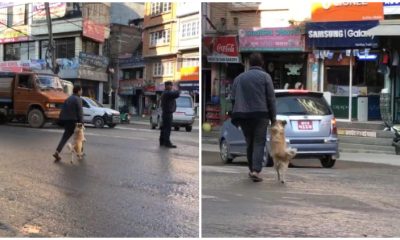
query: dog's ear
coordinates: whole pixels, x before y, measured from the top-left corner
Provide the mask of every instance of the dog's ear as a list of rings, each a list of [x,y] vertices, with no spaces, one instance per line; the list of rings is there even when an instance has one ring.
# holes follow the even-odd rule
[[[283,119],[282,124],[284,127],[287,123],[287,121],[285,120],[284,121]]]

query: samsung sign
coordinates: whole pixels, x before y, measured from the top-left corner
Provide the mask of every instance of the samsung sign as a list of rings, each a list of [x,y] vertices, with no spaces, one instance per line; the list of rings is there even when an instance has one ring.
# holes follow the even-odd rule
[[[308,23],[306,25],[306,43],[308,47],[317,48],[340,48],[363,47],[378,47],[378,41],[376,37],[367,34],[367,30],[378,25],[378,21],[360,21],[358,22],[330,22]]]
[[[395,15],[400,14],[400,2],[384,2],[384,15]]]

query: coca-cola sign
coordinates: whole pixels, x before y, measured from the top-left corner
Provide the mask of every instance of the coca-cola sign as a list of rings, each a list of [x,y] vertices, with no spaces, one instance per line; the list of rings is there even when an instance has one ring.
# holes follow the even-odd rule
[[[218,37],[203,37],[203,49],[204,53],[207,57],[208,62],[235,63],[240,62],[238,51],[237,38],[236,36],[222,36]]]

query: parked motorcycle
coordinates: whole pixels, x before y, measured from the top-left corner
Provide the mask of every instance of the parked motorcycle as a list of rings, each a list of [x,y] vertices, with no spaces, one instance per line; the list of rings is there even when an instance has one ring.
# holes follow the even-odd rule
[[[396,155],[400,155],[400,136],[399,129],[397,129],[394,125],[392,128],[394,131],[395,135],[392,142],[392,146],[396,147],[395,148]]]
[[[130,116],[128,107],[126,105],[122,107],[120,107],[120,117],[121,123],[128,123],[129,125],[130,121],[131,116]]]

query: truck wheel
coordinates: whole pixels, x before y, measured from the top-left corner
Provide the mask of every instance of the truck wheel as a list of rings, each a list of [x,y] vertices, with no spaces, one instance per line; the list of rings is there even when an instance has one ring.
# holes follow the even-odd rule
[[[174,127],[175,132],[176,131],[179,131],[180,127],[178,126]]]
[[[42,111],[38,109],[33,109],[29,111],[28,116],[28,122],[31,127],[36,128],[42,128],[45,123],[45,117]]]
[[[186,126],[185,128],[186,132],[191,132],[192,130],[192,126]]]
[[[104,126],[104,120],[100,117],[95,117],[93,123],[96,128],[103,128]]]

